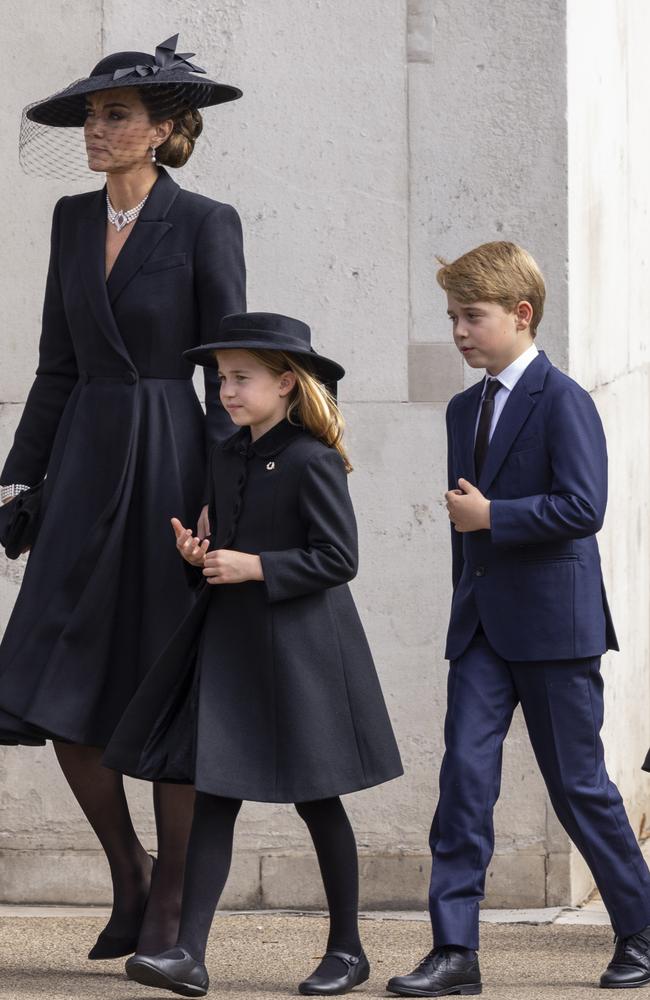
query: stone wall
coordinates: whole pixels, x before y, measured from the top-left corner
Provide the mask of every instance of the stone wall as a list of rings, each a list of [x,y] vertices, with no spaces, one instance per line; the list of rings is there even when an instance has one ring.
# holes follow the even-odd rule
[[[596,104],[585,53],[577,53],[579,31],[591,5],[577,3],[568,35],[573,68],[567,97],[567,27],[564,2],[453,0],[282,0],[271,5],[260,0],[151,0],[51,5],[35,0],[28,13],[17,4],[4,43],[20,56],[43,64],[27,90],[22,74],[6,74],[2,134],[13,135],[22,105],[86,73],[102,53],[128,48],[147,49],[179,30],[181,50],[197,49],[197,63],[244,90],[243,100],[205,112],[205,132],[189,165],[176,175],[182,185],[238,206],[246,235],[250,308],[286,312],[310,321],[317,346],[349,369],[341,390],[355,472],[350,479],[360,527],[361,569],[353,589],[372,646],[406,765],[405,778],[347,799],[362,854],[362,905],[424,907],[428,877],[428,834],[442,749],[446,667],[442,654],[450,594],[449,528],[442,495],[445,488],[444,408],[469,377],[450,341],[443,296],[435,284],[435,254],[449,257],[488,239],[515,238],[536,254],[549,283],[549,304],[539,340],[555,362],[593,387],[610,435],[613,471],[612,510],[603,536],[605,565],[627,651],[607,671],[620,681],[610,685],[608,752],[637,826],[649,797],[636,765],[647,727],[648,659],[648,467],[626,430],[632,420],[647,433],[648,358],[640,353],[646,291],[626,292],[614,350],[608,319],[616,310],[617,280],[599,286],[601,313],[590,297],[592,273],[582,264],[584,247],[607,258],[609,236],[626,257],[616,273],[641,275],[644,175],[631,162],[617,174],[617,150],[639,131],[627,125],[616,148],[608,147],[605,121],[595,129],[627,202],[626,231],[608,200],[609,229],[593,233],[592,197],[580,180],[593,132],[572,139],[586,101]],[[51,750],[0,749],[0,899],[35,901],[102,901],[109,898],[108,873],[96,843],[58,770]],[[506,745],[503,791],[496,815],[497,849],[488,880],[489,905],[540,905],[573,901],[590,887],[548,805],[519,717]],[[60,194],[85,188],[25,177],[12,161],[6,181],[14,196],[5,203],[1,280],[5,320],[0,388],[0,452],[5,453],[34,371],[51,207]],[[235,866],[222,904],[233,907],[323,905],[307,831],[290,807],[246,804],[238,824]],[[149,849],[156,846],[148,786],[127,782],[136,822]],[[18,589],[21,565],[0,562],[0,615],[5,622]],[[612,70],[629,100],[635,68],[620,60]],[[596,163],[590,175],[600,202],[609,196]],[[585,342],[584,300],[599,338]],[[616,94],[609,114],[620,127],[621,96]],[[614,357],[616,379],[607,378]]]
[[[650,595],[650,450],[647,439],[650,428],[650,264],[647,247],[650,212],[650,137],[646,94],[647,41],[650,36],[650,8],[641,0],[595,4],[579,0],[568,5],[568,66],[569,372],[592,392],[607,431],[610,465],[608,514],[600,540],[605,579],[621,649],[604,658],[606,717],[604,735],[610,771],[624,796],[634,829],[647,836],[650,786],[647,774],[639,769],[650,740],[650,635],[648,610]],[[573,865],[573,894],[578,897],[591,880],[580,858]]]

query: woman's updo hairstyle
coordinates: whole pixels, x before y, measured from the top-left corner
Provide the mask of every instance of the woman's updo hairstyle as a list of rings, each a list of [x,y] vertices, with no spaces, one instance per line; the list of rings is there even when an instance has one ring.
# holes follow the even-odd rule
[[[159,164],[173,168],[182,167],[188,160],[193,152],[195,143],[203,128],[202,114],[196,109],[188,108],[172,87],[143,87],[139,88],[140,96],[153,124],[169,119],[173,119],[173,129],[167,140],[156,148],[156,160]]]

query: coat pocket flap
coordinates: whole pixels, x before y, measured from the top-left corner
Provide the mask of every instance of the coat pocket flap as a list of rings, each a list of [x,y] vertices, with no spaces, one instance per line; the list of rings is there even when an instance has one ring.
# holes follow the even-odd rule
[[[179,253],[169,256],[155,259],[147,261],[142,267],[142,273],[152,273],[177,267],[182,266],[186,264],[187,257],[187,253]]]
[[[510,450],[510,454],[513,454],[538,448],[543,446],[543,442],[539,434],[526,434],[515,440]]]

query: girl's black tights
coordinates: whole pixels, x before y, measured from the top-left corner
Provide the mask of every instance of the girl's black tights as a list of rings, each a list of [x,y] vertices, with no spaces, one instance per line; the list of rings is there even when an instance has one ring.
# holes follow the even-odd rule
[[[206,945],[213,917],[228,876],[232,854],[234,827],[242,801],[197,792],[185,871],[185,879],[178,945],[184,948],[198,961],[204,961]],[[314,844],[324,885],[330,913],[330,929],[327,947],[355,954],[361,950],[358,928],[358,863],[355,837],[344,808],[339,797],[296,804],[296,809],[308,828]]]

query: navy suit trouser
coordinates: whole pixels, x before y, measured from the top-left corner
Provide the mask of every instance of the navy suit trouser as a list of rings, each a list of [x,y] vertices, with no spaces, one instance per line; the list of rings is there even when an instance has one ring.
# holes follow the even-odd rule
[[[430,909],[435,946],[454,945],[478,949],[479,927],[479,902],[483,898],[486,872],[494,847],[493,811],[500,789],[503,744],[516,706],[520,702],[535,755],[558,818],[590,868],[618,936],[628,936],[650,924],[650,875],[628,820],[620,794],[607,775],[600,732],[603,720],[603,688],[599,658],[543,662],[508,662],[496,654],[480,631],[462,656],[450,664],[445,739],[446,750],[441,767],[439,800],[429,835],[433,861],[430,888]]]

